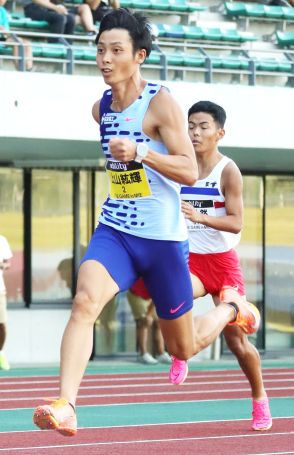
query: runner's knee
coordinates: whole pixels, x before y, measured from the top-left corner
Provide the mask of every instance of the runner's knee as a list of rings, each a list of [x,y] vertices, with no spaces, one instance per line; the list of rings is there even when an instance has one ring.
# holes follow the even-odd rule
[[[72,316],[74,319],[85,322],[94,323],[97,318],[99,314],[99,306],[98,302],[94,302],[86,292],[82,291],[77,293],[73,301]]]

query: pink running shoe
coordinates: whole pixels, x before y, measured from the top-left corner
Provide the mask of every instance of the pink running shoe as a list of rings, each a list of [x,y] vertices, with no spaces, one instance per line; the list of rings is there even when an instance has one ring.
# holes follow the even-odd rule
[[[188,372],[188,365],[186,361],[180,360],[173,356],[171,356],[172,362],[172,364],[169,373],[169,378],[170,382],[176,385],[178,385],[182,384],[185,380],[187,376]]]
[[[252,415],[253,419],[252,424],[252,429],[256,431],[262,431],[269,430],[272,426],[272,419],[269,406],[269,401],[267,397],[261,400],[252,400],[253,408]]]
[[[65,436],[74,436],[77,431],[77,422],[76,415],[75,411],[73,407],[67,400],[63,399],[59,399],[53,401],[47,405],[39,406],[35,409],[33,417],[33,421],[41,430],[48,429],[52,429],[56,430],[60,433]]]

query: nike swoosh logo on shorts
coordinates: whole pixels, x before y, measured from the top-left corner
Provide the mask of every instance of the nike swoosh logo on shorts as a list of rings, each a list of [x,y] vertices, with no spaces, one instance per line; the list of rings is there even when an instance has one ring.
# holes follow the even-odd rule
[[[173,314],[177,312],[186,302],[187,301],[183,301],[179,306],[175,308],[171,308],[170,311],[171,314]]]

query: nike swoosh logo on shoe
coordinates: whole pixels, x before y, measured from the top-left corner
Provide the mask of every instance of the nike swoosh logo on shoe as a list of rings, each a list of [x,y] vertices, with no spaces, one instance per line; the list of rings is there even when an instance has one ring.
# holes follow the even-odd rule
[[[187,301],[183,301],[179,306],[175,308],[171,308],[170,311],[171,314],[173,314],[177,312],[178,312],[178,311],[186,302]]]

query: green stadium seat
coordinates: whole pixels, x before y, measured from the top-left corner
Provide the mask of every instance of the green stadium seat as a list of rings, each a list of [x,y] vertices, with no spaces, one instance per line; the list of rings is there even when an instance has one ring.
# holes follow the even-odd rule
[[[34,42],[32,48],[33,56],[36,57],[42,57],[42,52],[44,43],[38,43]]]
[[[226,41],[241,42],[241,36],[239,31],[235,29],[221,29],[222,39]]]
[[[206,40],[211,40],[218,41],[222,40],[222,33],[220,28],[208,28],[202,27],[204,38]]]
[[[277,44],[281,46],[288,46],[286,47],[293,46],[294,44],[294,32],[286,32],[276,31],[276,34]]]
[[[190,55],[185,55],[184,58],[184,66],[197,67],[204,67],[205,62],[205,58],[204,56]]]
[[[33,20],[28,18],[27,22],[25,24],[25,28],[36,29],[47,29],[49,28],[49,24],[47,21],[43,21]]]
[[[226,14],[233,17],[241,16],[246,14],[245,5],[243,2],[225,2],[224,5]]]
[[[244,5],[245,7],[245,15],[249,17],[264,17],[265,15],[265,5],[256,3],[249,3]]]
[[[81,48],[83,49],[74,48],[73,52],[74,56],[74,59],[77,60],[83,60],[84,58],[85,53],[85,49]]]
[[[152,24],[153,29],[157,31],[157,36],[160,37],[164,37],[166,32],[164,24],[156,23],[158,24]]]
[[[66,48],[63,46],[57,47],[59,46],[54,47],[44,46],[42,48],[42,56],[48,58],[65,58],[66,56]]]
[[[284,17],[283,7],[274,5],[270,6],[264,5],[264,8],[265,16],[269,18],[275,18],[280,19]]]
[[[159,65],[160,63],[160,53],[155,51],[152,51],[148,58],[146,59],[144,63],[148,64]]]
[[[84,53],[83,59],[89,61],[96,61],[96,57],[97,53],[96,49],[86,49],[85,48]]]
[[[187,2],[188,7],[188,11],[191,12],[199,12],[207,10],[207,7],[203,5],[191,3]]]
[[[12,55],[12,47],[4,45],[0,43],[0,55]]]
[[[221,57],[221,67],[227,69],[245,69],[244,66],[242,59],[241,60],[239,56],[225,56]]]
[[[183,39],[185,35],[185,30],[183,25],[179,24],[165,25],[163,23],[163,29],[165,33],[164,36],[169,38],[178,39]]]
[[[287,20],[294,20],[294,8],[292,7],[282,7],[283,13],[283,18]]]
[[[31,19],[29,19],[25,17],[10,17],[9,20],[9,26],[12,28],[25,28],[26,24],[26,22]]]
[[[184,33],[184,37],[185,39],[189,39],[196,40],[203,39],[204,37],[203,29],[201,27],[197,26],[183,26]]]
[[[293,72],[293,64],[290,62],[286,60],[283,60],[278,62],[278,68],[280,72]]]
[[[185,12],[189,12],[189,6],[186,0],[169,0],[170,8],[168,8],[172,11]]]
[[[255,33],[250,32],[246,32],[240,31],[239,33],[240,39],[241,37],[240,41],[243,42],[252,41],[256,41],[257,39],[256,35],[253,34]]]
[[[124,8],[132,8],[132,2],[133,4],[132,0],[120,0],[120,6]],[[149,1],[148,2],[149,4]]]
[[[150,0],[132,0],[131,2],[127,2],[130,3],[125,7],[131,7],[137,9],[150,9],[151,7]]]
[[[264,59],[257,59],[256,62],[256,68],[257,70],[266,71],[277,71],[278,69],[278,63],[276,59],[274,58],[266,58]]]
[[[186,54],[178,52],[180,53],[174,52],[176,53],[165,53],[165,54],[167,58],[167,62],[169,65],[178,66],[183,66],[184,64],[185,55]]]
[[[170,8],[170,0],[150,0],[150,3],[151,9],[159,10],[163,11],[171,9]]]

